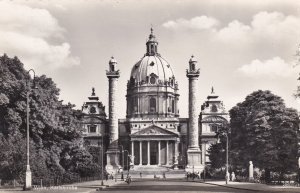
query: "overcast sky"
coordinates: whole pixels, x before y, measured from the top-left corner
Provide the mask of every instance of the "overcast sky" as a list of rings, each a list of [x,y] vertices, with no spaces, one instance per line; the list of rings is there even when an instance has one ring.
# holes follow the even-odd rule
[[[238,103],[243,101],[248,94],[259,89],[267,89],[280,96],[284,99],[288,107],[300,108],[299,102],[292,96],[298,85],[297,78],[300,71],[299,66],[295,67],[296,61],[295,53],[300,42],[300,1],[290,0],[277,1],[273,0],[268,1],[254,0],[244,1],[224,0],[215,1],[153,0],[149,1],[133,0],[116,1],[112,0],[61,0],[57,1],[39,0],[10,1],[0,0],[0,53],[7,53],[9,57],[18,56],[24,64],[26,69],[34,68],[38,75],[45,74],[53,79],[61,90],[61,99],[75,104],[80,109],[83,103],[91,93],[91,88],[95,86],[96,92],[108,111],[108,82],[105,71],[108,67],[108,61],[112,55],[116,58],[121,74],[118,91],[118,112],[120,118],[124,118],[126,110],[126,85],[132,67],[145,53],[146,49],[145,44],[152,24],[159,43],[158,52],[171,64],[180,88],[179,108],[181,117],[187,117],[188,111],[188,81],[185,74],[189,59],[193,54],[197,59],[201,73],[198,83],[198,100],[197,105],[199,109],[213,86],[228,110]]]

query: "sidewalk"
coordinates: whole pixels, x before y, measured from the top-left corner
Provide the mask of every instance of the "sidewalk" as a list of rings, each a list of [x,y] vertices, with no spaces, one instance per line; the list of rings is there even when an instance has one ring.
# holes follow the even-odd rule
[[[126,183],[125,181],[121,181],[121,179],[116,180],[118,181],[113,180],[109,179],[111,180],[103,180],[103,186],[101,186],[101,180],[92,181],[76,183],[68,185],[64,185],[67,186],[75,186],[79,188],[92,188],[90,189],[96,188],[94,189],[100,188],[104,188],[112,186],[119,184]]]
[[[247,190],[258,192],[289,192],[300,193],[300,187],[286,186],[280,186],[261,184],[256,183],[238,182],[230,182],[227,184],[226,185],[225,181],[209,181],[203,182],[203,181],[199,183],[205,183],[219,186],[228,187],[236,189]]]

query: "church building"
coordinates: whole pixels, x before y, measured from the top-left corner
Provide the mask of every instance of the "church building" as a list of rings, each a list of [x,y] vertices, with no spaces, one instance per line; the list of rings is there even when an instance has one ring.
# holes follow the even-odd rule
[[[116,114],[118,103],[116,95],[120,73],[117,66],[117,61],[112,57],[109,62],[108,69],[106,73],[108,79],[109,91],[108,118],[104,106],[96,95],[94,87],[88,101],[83,104],[82,109],[83,116],[82,121],[83,133],[85,145],[89,147],[98,147],[98,151],[93,153],[95,158],[101,163],[100,151],[104,154],[104,162],[107,172],[113,173],[120,169],[129,169],[135,171],[154,170],[161,171],[183,169],[186,171],[197,171],[202,172],[206,164],[209,164],[209,159],[207,153],[210,144],[216,143],[216,132],[221,125],[228,122],[228,115],[222,102],[216,94],[213,88],[207,99],[201,107],[201,112],[197,112],[197,108],[194,104],[198,96],[196,95],[197,83],[200,72],[196,59],[192,56],[187,63],[186,76],[189,82],[189,118],[181,118],[179,114],[178,101],[180,100],[179,85],[174,75],[172,67],[158,52],[158,42],[152,30],[146,43],[146,53],[140,60],[133,65],[127,84],[127,92],[126,96],[127,102],[126,118],[120,119]]]

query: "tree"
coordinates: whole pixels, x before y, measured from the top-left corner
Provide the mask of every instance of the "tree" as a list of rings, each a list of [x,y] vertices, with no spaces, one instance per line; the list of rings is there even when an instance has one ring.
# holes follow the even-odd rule
[[[30,89],[30,163],[34,178],[62,176],[67,172],[73,175],[88,175],[80,173],[74,160],[80,160],[81,165],[93,165],[92,157],[86,149],[82,148],[83,145],[81,136],[80,117],[80,111],[72,109],[76,106],[69,103],[64,105],[59,99],[59,91],[52,79],[43,75],[35,77],[35,83],[38,89]],[[0,146],[1,150],[0,155],[0,178],[9,179],[18,178],[22,179],[24,175],[26,159],[26,96],[29,86],[25,84],[29,81],[31,87],[33,81],[17,57],[12,59],[5,55],[0,58]],[[70,154],[70,162],[63,162]],[[74,153],[75,148],[77,153]]]
[[[238,104],[230,110],[230,122],[231,134],[229,139],[230,145],[230,153],[231,163],[236,169],[248,168],[249,161],[253,161],[254,166],[266,172],[266,176],[269,176],[269,171],[278,172],[281,177],[285,174],[295,172],[297,168],[298,150],[298,142],[299,118],[296,110],[286,107],[283,100],[269,91],[258,90],[247,96],[244,102]]]

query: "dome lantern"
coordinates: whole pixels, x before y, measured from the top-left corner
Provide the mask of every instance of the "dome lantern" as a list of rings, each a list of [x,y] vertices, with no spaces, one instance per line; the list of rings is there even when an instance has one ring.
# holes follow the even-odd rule
[[[153,33],[153,28],[151,28],[151,32],[149,36],[149,38],[146,44],[147,51],[146,56],[153,56],[157,54],[158,54],[157,51],[158,41],[157,43],[156,38],[154,34]]]

